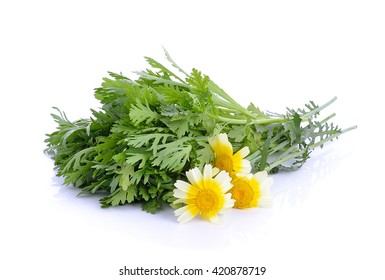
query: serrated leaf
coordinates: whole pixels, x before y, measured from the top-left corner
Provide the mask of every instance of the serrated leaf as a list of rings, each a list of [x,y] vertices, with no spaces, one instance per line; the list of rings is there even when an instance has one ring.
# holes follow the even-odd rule
[[[298,113],[295,113],[291,119],[286,122],[285,121],[284,127],[285,131],[289,132],[290,138],[290,142],[293,143],[298,143],[302,142],[302,138],[301,137],[302,133],[301,124],[302,120]]]
[[[200,143],[201,149],[200,147],[197,151],[197,155],[198,165],[202,170],[205,164],[211,164],[213,163],[214,155],[213,151],[211,147],[208,143],[202,143],[204,142]]]
[[[142,186],[140,187],[139,188],[139,193],[144,200],[147,201],[150,199],[150,196],[146,187]]]
[[[102,207],[106,207],[113,206],[122,205],[126,203],[130,203],[134,200],[137,195],[137,189],[136,185],[130,185],[128,189],[124,190],[120,188],[118,189],[109,196],[101,199],[100,200]]]
[[[167,77],[173,77],[177,79],[182,82],[184,82],[184,81],[171,71],[163,65],[155,60],[149,57],[145,57],[146,61],[154,68],[159,69],[161,73],[162,73]]]
[[[132,135],[126,138],[125,140],[128,146],[130,146],[136,148],[144,147],[148,148],[146,150],[152,151],[155,155],[156,154],[159,148],[157,147],[161,144],[165,144],[169,139],[173,139],[175,135],[164,133],[151,133],[147,134],[142,134]]]
[[[201,72],[194,68],[193,70],[192,68],[192,72],[188,78],[186,78],[186,80],[189,84],[193,86],[201,92],[207,92],[208,88],[208,84],[210,80],[210,79],[207,75],[203,75]]]
[[[131,106],[129,116],[135,126],[137,126],[142,123],[149,124],[158,119],[160,116],[159,114],[148,107],[148,106],[138,102],[137,103]]]
[[[110,184],[110,191],[113,192],[115,191],[120,181],[121,177],[121,175],[116,175],[113,179]]]
[[[246,108],[258,117],[263,118],[267,118],[267,115],[263,112],[257,107],[252,103],[250,103],[248,107]]]
[[[244,140],[245,136],[245,131],[244,133],[245,127],[243,126],[237,125],[233,125],[235,126],[232,126],[230,132],[228,133],[228,137],[234,139],[235,142],[242,142]]]
[[[191,145],[187,143],[187,140],[182,138],[172,142],[160,145],[159,144],[160,149],[159,149],[155,159],[153,160],[152,165],[157,166],[162,170],[167,170],[175,172],[182,170],[186,164],[189,158],[192,149]]]
[[[137,166],[138,169],[144,168],[147,162],[152,155],[152,153],[151,151],[147,151],[144,149],[136,148],[138,149],[131,148],[125,152],[126,157],[125,162],[127,164],[133,166]],[[139,162],[139,166],[138,164]]]
[[[158,201],[157,199],[151,199],[143,204],[142,209],[148,213],[155,214],[157,210],[161,207],[161,205]]]
[[[130,179],[131,181],[131,178],[135,172],[134,167],[130,165],[126,165],[119,171],[116,172],[121,175],[120,179],[119,180],[119,187],[120,185],[125,192],[131,184]]]

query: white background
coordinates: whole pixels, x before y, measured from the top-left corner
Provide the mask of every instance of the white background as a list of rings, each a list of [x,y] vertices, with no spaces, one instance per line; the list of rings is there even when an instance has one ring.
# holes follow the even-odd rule
[[[147,279],[118,276],[118,270],[125,266],[198,268],[211,269],[217,266],[267,266],[267,274],[257,277],[248,276],[243,279],[385,279],[384,265],[384,156],[383,97],[385,89],[385,10],[383,1],[199,1],[2,1],[0,5],[0,120],[1,124],[0,233],[1,279]],[[270,209],[234,210],[222,217],[223,224],[218,226],[199,220],[183,225],[178,225],[170,208],[152,216],[143,212],[138,205],[101,209],[95,196],[76,198],[78,190],[62,185],[62,180],[55,177],[52,161],[43,153],[45,135],[56,127],[50,116],[52,106],[59,106],[73,120],[91,115],[89,109],[99,107],[93,96],[93,89],[99,86],[107,71],[122,72],[127,75],[146,66],[143,55],[164,61],[161,45],[166,47],[175,60],[186,69],[197,68],[208,74],[231,95],[245,105],[251,100],[263,110],[283,112],[286,106],[299,107],[310,100],[322,103],[337,95],[338,100],[326,113],[337,112],[336,121],[342,128],[357,124],[358,129],[340,137],[337,141],[314,153],[312,158],[300,171],[273,176],[274,206]],[[193,279],[228,279],[207,274]]]

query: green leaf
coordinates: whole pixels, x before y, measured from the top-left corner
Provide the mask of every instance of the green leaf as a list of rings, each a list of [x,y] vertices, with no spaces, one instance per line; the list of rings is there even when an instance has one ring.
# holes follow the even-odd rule
[[[182,82],[185,82],[175,74],[168,69],[160,63],[153,59],[149,57],[145,57],[146,60],[152,67],[160,70],[159,72],[164,74],[167,77],[173,77],[177,79]]]
[[[267,118],[268,116],[252,103],[250,103],[248,107],[247,108],[247,109],[258,117],[263,118]]]
[[[142,186],[140,187],[139,188],[139,193],[142,198],[146,201],[148,201],[150,198],[148,191],[148,189],[146,187]]]
[[[163,86],[159,86],[155,89],[162,95],[164,104],[161,106],[162,110],[161,114],[166,115],[171,110],[176,111],[180,113],[189,113],[185,110],[190,110],[197,105],[196,97],[189,92],[185,89],[177,86],[169,85],[165,85]]]
[[[125,192],[131,184],[130,180],[133,175],[135,172],[134,167],[130,165],[126,165],[119,171],[116,172],[121,175],[119,182],[119,187],[120,185]]]
[[[166,58],[172,65],[174,67],[177,69],[185,75],[187,76],[188,74],[180,67],[179,67],[171,57],[170,55],[164,47],[163,49],[165,53]]]
[[[192,147],[188,142],[191,139],[187,137],[188,138],[182,138],[169,143],[159,145],[159,149],[157,154],[155,158],[152,163],[153,166],[158,166],[162,170],[167,170],[175,172],[180,171],[184,168],[189,158]]]
[[[197,166],[201,168],[199,169],[203,169],[203,166],[206,164],[213,164],[214,160],[214,155],[213,151],[211,147],[208,143],[202,142],[199,143],[200,147],[197,151]]]
[[[152,151],[154,155],[155,154],[157,153],[159,148],[158,149],[159,144],[164,144],[168,141],[172,140],[175,136],[171,134],[161,133],[151,133],[149,134],[142,134],[132,135],[126,138],[125,140],[128,146],[135,148],[146,147],[147,149],[145,150]]]
[[[188,115],[174,115],[173,117],[169,118],[162,118],[161,121],[165,124],[166,124],[169,129],[176,134],[177,138],[181,138],[186,135],[190,132],[192,132],[195,127],[200,123],[203,121],[203,117],[201,115],[195,114],[190,114]]]
[[[148,104],[144,104],[137,102],[136,104],[131,106],[130,112],[129,114],[130,118],[135,126],[137,126],[143,122],[147,125],[152,123],[158,119],[159,119],[160,115],[156,112],[149,108]]]
[[[64,167],[62,171],[63,173],[67,172],[71,170],[76,170],[82,167],[82,163],[87,163],[95,153],[95,147],[89,147],[78,152],[71,157],[71,158]]]
[[[161,203],[156,199],[151,199],[143,204],[142,209],[148,213],[155,214],[157,210],[161,207]]]
[[[194,68],[193,70],[192,68],[192,72],[188,78],[186,78],[186,81],[191,85],[201,92],[207,92],[208,90],[208,84],[210,80],[211,79],[207,76],[202,74],[201,72]]]
[[[143,149],[137,149],[131,148],[125,152],[126,156],[126,160],[125,163],[130,165],[132,166],[136,166],[140,169],[145,167],[147,162],[151,157],[152,156],[152,152],[150,151],[146,151]],[[139,166],[138,164],[139,162]]]
[[[233,125],[231,128],[231,129],[228,134],[228,137],[234,139],[235,142],[242,142],[246,136],[245,133],[245,126],[237,125]]]
[[[116,175],[113,179],[110,184],[110,191],[113,193],[116,189],[118,186],[121,179],[122,175]]]
[[[135,198],[137,195],[137,186],[135,185],[130,185],[128,189],[124,190],[120,188],[115,191],[110,195],[106,197],[100,199],[100,203],[101,203],[103,208],[111,206],[123,205],[124,204],[133,202]]]
[[[293,117],[289,120],[284,123],[284,127],[285,131],[289,133],[290,137],[290,142],[293,143],[298,143],[302,142],[301,135],[302,137],[302,133],[301,124],[302,120],[298,113],[294,113]]]

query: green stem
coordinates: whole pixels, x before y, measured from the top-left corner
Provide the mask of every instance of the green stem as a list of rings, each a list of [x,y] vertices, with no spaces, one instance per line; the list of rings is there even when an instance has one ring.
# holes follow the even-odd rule
[[[229,124],[247,124],[247,120],[233,119],[228,118],[217,115],[218,116],[213,115],[209,113],[206,114],[209,116],[209,117],[220,121],[225,122]]]
[[[342,130],[338,133],[334,135],[332,135],[320,141],[309,146],[309,150],[312,150],[335,138],[339,137],[342,134],[355,129],[357,128],[357,126],[353,126],[346,129]],[[280,159],[275,161],[266,168],[267,173],[268,172],[273,169],[273,168],[282,164],[297,157],[302,155],[303,153],[303,151],[298,151],[298,152],[291,154],[284,158],[280,158]]]
[[[273,154],[274,153],[282,148],[288,144],[289,144],[289,141],[287,140],[275,146],[269,150],[269,155]],[[261,150],[258,149],[252,154],[247,157],[248,160],[252,162],[254,162],[259,158],[261,154]],[[280,134],[275,135],[270,141],[271,143],[275,143],[282,135]]]
[[[289,144],[289,140],[288,142],[287,140],[279,144],[273,148],[268,150],[268,156],[269,156],[279,151],[287,145]],[[261,154],[260,150],[258,150],[251,155],[246,158],[250,161],[250,162],[254,164],[261,158]]]
[[[341,130],[340,134],[342,134],[352,130],[357,129],[357,125],[353,125],[355,126],[352,126],[346,129],[342,130]]]
[[[251,122],[245,119],[244,120],[240,119],[231,118],[220,116],[219,115],[215,116],[211,114],[208,113],[206,114],[212,118],[225,122],[229,124],[249,124],[247,123],[254,124],[264,124],[281,123],[285,122],[286,119],[284,118],[268,118],[258,119]]]
[[[316,114],[324,109],[337,100],[337,97],[333,97],[333,98],[324,104],[311,111],[306,114],[301,117],[305,117],[304,118],[310,117]]]
[[[257,117],[237,102],[222,89],[212,81],[210,81],[207,85],[208,89],[213,93],[213,96],[218,103],[218,104],[222,104],[222,106],[235,109],[239,112],[244,114],[249,117],[254,119]]]
[[[283,123],[288,119],[284,118],[264,118],[262,119],[258,119],[251,122],[253,124],[266,124],[279,123]]]
[[[255,152],[248,156],[247,157],[246,159],[253,163],[260,157],[261,153],[261,152],[259,149],[255,151]]]
[[[280,151],[280,150],[290,143],[287,139],[286,141],[284,141],[270,150],[269,153],[270,155],[275,153],[276,152]]]
[[[321,121],[319,122],[322,124],[328,121],[332,118],[336,116],[336,114],[334,113],[325,118]]]
[[[257,118],[256,117],[256,116],[242,106],[240,104],[231,102],[228,100],[226,100],[215,94],[213,94],[213,101],[216,106],[219,106],[228,109],[232,110],[238,113],[242,113],[244,115],[253,119]]]

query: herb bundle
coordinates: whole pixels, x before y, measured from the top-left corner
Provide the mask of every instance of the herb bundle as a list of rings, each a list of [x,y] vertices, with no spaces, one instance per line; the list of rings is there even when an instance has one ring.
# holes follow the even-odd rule
[[[336,100],[335,97],[321,107],[310,101],[303,109],[289,109],[283,114],[263,112],[252,103],[245,109],[207,76],[194,68],[189,74],[179,67],[165,50],[166,58],[172,68],[168,68],[152,58],[146,57],[150,68],[136,73],[138,77],[134,80],[119,74],[109,72],[109,77],[103,79],[102,85],[95,90],[95,96],[101,103],[100,110],[91,110],[92,114],[91,118],[70,121],[64,113],[55,107],[56,113],[51,115],[58,124],[57,130],[47,135],[47,152],[52,155],[58,176],[63,176],[66,184],[79,188],[85,193],[103,192],[106,196],[100,199],[102,207],[121,205],[138,201],[143,203],[143,210],[154,214],[163,204],[172,204],[176,199],[173,194],[176,180],[186,180],[186,172],[196,167],[200,170],[214,161],[214,152],[209,142],[209,138],[219,134],[225,134],[236,152],[247,145],[250,152],[247,158],[254,172],[265,170],[270,173],[298,169],[309,159],[312,150],[336,138],[353,127],[343,130],[329,121],[335,114],[320,118],[320,112]]]

